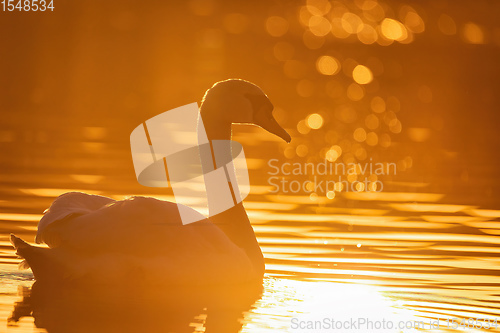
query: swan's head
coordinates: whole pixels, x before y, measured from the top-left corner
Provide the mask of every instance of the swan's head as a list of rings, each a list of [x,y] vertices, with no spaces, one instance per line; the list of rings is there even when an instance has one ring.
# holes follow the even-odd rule
[[[201,113],[204,120],[208,118],[221,123],[230,124],[234,123],[247,124],[253,124],[259,126],[289,143],[291,139],[290,135],[279,125],[273,116],[272,112],[274,108],[266,94],[256,85],[247,81],[239,79],[230,79],[215,83],[211,88],[207,90],[203,98],[201,108]]]

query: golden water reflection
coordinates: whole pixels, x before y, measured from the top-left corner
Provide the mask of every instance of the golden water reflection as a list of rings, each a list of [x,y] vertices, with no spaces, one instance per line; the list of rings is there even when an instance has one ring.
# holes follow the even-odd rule
[[[427,182],[387,181],[395,190],[379,192],[334,192],[335,196],[285,193],[270,193],[272,187],[263,178],[256,178],[245,204],[266,260],[267,272],[261,297],[255,302],[250,302],[229,317],[221,316],[222,311],[207,313],[203,307],[189,314],[187,332],[209,332],[210,321],[219,326],[216,332],[301,332],[292,328],[292,320],[308,320],[364,318],[376,321],[412,322],[451,318],[499,318],[500,228],[500,211],[491,206],[486,209],[477,203],[472,204],[429,189]],[[151,195],[159,199],[174,201],[174,196],[168,190],[151,193],[135,185],[132,175],[125,186],[119,178],[108,182],[96,172],[72,172],[67,174],[14,174],[0,177],[3,182],[12,181],[0,190],[0,325],[5,328],[15,302],[20,300],[18,286],[30,287],[33,283],[30,272],[16,270],[14,266],[19,263],[8,240],[8,234],[13,231],[29,241],[33,241],[37,223],[44,209],[59,195],[68,191],[82,191],[109,196],[118,200],[126,198],[131,194]],[[178,318],[162,306],[143,323],[136,323],[142,330],[162,328],[168,322],[175,322]],[[308,117],[303,117],[303,129],[313,132],[326,126],[326,114],[313,113]],[[15,327],[8,327],[11,332],[37,332],[33,318],[25,315]],[[257,170],[260,177],[265,176],[266,162],[264,158],[249,159],[250,171]],[[327,147],[331,158],[341,158],[345,148],[332,143]],[[390,101],[373,99],[374,112],[386,112]],[[253,140],[246,139],[245,145],[258,148]],[[86,324],[74,321],[73,326],[76,330]],[[143,313],[144,309],[139,306],[131,315]],[[409,332],[413,329],[394,329],[390,332]],[[273,137],[265,137],[258,142],[275,141]],[[302,153],[298,147],[291,147],[293,154]],[[304,150],[312,150],[312,146],[302,143]],[[129,154],[127,150],[122,152],[128,162]],[[136,306],[130,299],[124,305]],[[132,325],[126,317],[121,324],[128,324]],[[355,331],[374,332],[370,328]],[[440,331],[448,331],[443,325]]]
[[[479,209],[470,205],[449,204],[442,202],[442,195],[415,193],[382,193],[377,200],[357,209],[343,207],[319,206],[311,211],[309,201],[304,206],[301,196],[275,196],[271,202],[250,199],[246,205],[266,260],[267,273],[264,282],[262,294],[254,304],[250,303],[229,318],[216,311],[208,314],[201,307],[191,318],[186,332],[201,332],[211,325],[222,325],[229,332],[331,332],[332,320],[342,322],[363,319],[366,323],[391,322],[395,327],[375,330],[385,332],[410,332],[416,330],[410,326],[420,322],[426,325],[440,318],[441,327],[434,331],[448,331],[444,320],[454,318],[480,318],[493,320],[499,316],[498,295],[499,240],[495,233],[500,234],[500,224],[495,221],[499,211]],[[30,272],[14,270],[14,265],[18,262],[7,239],[7,234],[12,231],[22,234],[28,239],[34,235],[39,214],[16,213],[5,209],[0,215],[2,221],[0,241],[0,269],[3,281],[0,300],[1,325],[5,325],[15,301],[19,301],[18,285],[30,286],[32,282]],[[63,188],[44,191],[22,190],[23,195],[52,200]],[[155,319],[150,318],[147,327],[163,328],[162,315],[173,325],[176,319],[164,308]],[[33,318],[23,317],[17,325],[8,329],[20,332],[35,332]],[[320,321],[324,324],[314,330],[300,329],[300,325],[315,323]],[[342,328],[342,332],[373,332],[369,326],[356,329]],[[173,199],[170,195],[155,195],[166,200]],[[359,203],[367,202],[365,197],[357,196]],[[126,195],[114,194],[115,199],[123,199]],[[9,207],[9,200],[4,200],[4,206]],[[481,232],[489,229],[493,234]]]

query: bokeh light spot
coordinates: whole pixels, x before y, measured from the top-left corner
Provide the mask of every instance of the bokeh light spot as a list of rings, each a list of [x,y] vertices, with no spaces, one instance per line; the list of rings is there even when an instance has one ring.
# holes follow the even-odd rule
[[[355,14],[350,12],[345,12],[347,13],[344,13],[341,20],[341,24],[343,29],[350,34],[356,34],[362,30],[363,26],[363,22],[360,17]]]
[[[293,158],[294,156],[295,158],[295,149],[291,147],[287,147],[284,151],[284,156],[289,159]]]
[[[297,146],[296,151],[297,156],[301,157],[305,157],[308,153],[308,151],[309,151],[307,146],[303,144],[299,144],[301,145]]]
[[[314,35],[319,36],[325,36],[331,32],[332,27],[330,21],[326,19],[326,18],[322,16],[314,15],[309,20],[309,24],[308,22],[309,29]]]
[[[288,21],[282,17],[278,16],[270,16],[266,21],[266,29],[269,34],[274,37],[279,37],[284,35],[288,30],[289,24],[288,26]]]
[[[441,32],[446,35],[452,35],[456,34],[457,30],[455,21],[449,16],[445,14],[441,14],[438,20],[438,27]]]
[[[408,29],[409,30],[414,33],[421,33],[425,30],[425,26],[424,22],[417,12],[412,9],[412,8],[408,6],[404,6],[401,11],[406,11],[406,15],[404,15],[404,23],[405,25]]]
[[[408,34],[406,29],[404,25],[400,22],[396,20],[388,18],[386,18],[382,21],[381,26],[381,31],[384,36],[385,37],[390,40],[395,40],[399,41],[404,40],[407,38]]]
[[[362,142],[366,140],[366,131],[362,128],[360,127],[355,130],[353,134],[354,139],[359,142]]]
[[[377,116],[373,114],[369,114],[365,119],[365,123],[367,127],[368,128],[373,130],[379,127],[379,120]]]
[[[428,140],[431,135],[431,133],[430,129],[426,128],[408,128],[407,131],[408,136],[412,141],[417,142],[424,142]]]
[[[359,30],[357,34],[359,41],[363,43],[364,44],[372,44],[378,41],[378,34],[375,28],[368,24],[363,24],[361,28],[357,30]]]
[[[325,158],[329,161],[332,162],[334,162],[339,158],[342,153],[342,149],[337,145],[333,146],[326,152]]]
[[[369,132],[366,136],[366,143],[371,146],[376,146],[378,143],[378,135],[374,132]]]
[[[307,117],[307,125],[312,129],[318,129],[322,127],[323,123],[323,117],[320,115],[316,113],[312,114]]]
[[[358,101],[362,99],[364,97],[365,93],[363,87],[355,83],[353,83],[348,87],[347,92],[347,97],[353,101]]]
[[[297,130],[299,133],[304,135],[309,133],[310,131],[310,127],[308,127],[305,120],[302,120],[298,122],[297,126]]]
[[[354,154],[358,160],[365,160],[367,157],[367,151],[363,147],[359,146],[355,149]]]
[[[319,72],[324,75],[334,75],[338,73],[340,69],[340,64],[334,57],[328,56],[322,56],[320,57],[319,57],[316,63],[316,67],[318,71]]]
[[[396,119],[394,123],[394,124],[391,125],[389,129],[390,129],[390,131],[396,134],[400,133],[402,129],[402,125],[400,121]]]
[[[394,96],[388,96],[386,104],[388,109],[393,111],[396,112],[400,111],[401,104],[398,98]]]
[[[345,30],[342,24],[342,19],[339,17],[334,17],[332,20],[332,28],[331,33],[336,37],[342,39],[344,39],[350,36],[351,34]]]
[[[380,96],[376,96],[374,97],[373,97],[370,104],[373,111],[377,113],[383,113],[386,109],[386,104],[383,98],[379,97]]]
[[[307,8],[311,13],[316,14],[324,15],[328,13],[331,9],[331,5],[329,1],[327,0],[307,0]]]
[[[314,191],[315,184],[312,182],[307,182],[305,187],[307,191],[312,191],[310,192]]]
[[[338,158],[339,157],[338,153],[334,150],[328,150],[324,158],[330,162],[335,162]]]
[[[385,11],[383,7],[375,0],[367,0],[362,3],[361,9],[363,10],[363,16],[368,20],[372,22],[378,22],[382,20],[385,16]]]
[[[389,134],[385,133],[383,134],[381,134],[379,138],[379,145],[384,148],[386,148],[390,147],[391,143],[391,138]]]
[[[331,150],[334,150],[338,153],[339,157],[342,153],[342,149],[339,145],[335,145],[331,147]]]
[[[107,129],[103,127],[83,127],[82,129],[82,133],[85,138],[91,140],[102,140],[106,137],[107,133]]]
[[[354,69],[352,73],[353,79],[359,84],[366,84],[370,83],[373,79],[373,75],[371,71],[368,67],[361,65],[357,65]]]
[[[481,27],[476,24],[469,22],[464,25],[463,32],[463,37],[466,42],[473,44],[483,44],[484,42],[484,33]]]
[[[364,183],[359,182],[359,183],[356,184],[356,190],[359,192],[363,191],[365,187]],[[361,247],[361,244],[358,244],[357,246],[358,248]]]

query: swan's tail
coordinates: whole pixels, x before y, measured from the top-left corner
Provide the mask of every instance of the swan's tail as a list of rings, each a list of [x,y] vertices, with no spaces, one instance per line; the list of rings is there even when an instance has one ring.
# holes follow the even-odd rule
[[[12,244],[16,250],[16,254],[23,258],[23,260],[19,265],[19,269],[26,269],[30,268],[29,264],[25,258],[26,254],[30,252],[29,248],[31,247],[28,243],[13,234],[10,234],[10,240]]]
[[[13,234],[10,235],[10,240],[12,244],[16,250],[17,255],[24,259],[19,265],[20,269],[31,268],[34,275],[37,280],[43,280],[46,278],[54,275],[54,266],[53,260],[50,259],[49,254],[50,249],[30,245],[26,242]]]

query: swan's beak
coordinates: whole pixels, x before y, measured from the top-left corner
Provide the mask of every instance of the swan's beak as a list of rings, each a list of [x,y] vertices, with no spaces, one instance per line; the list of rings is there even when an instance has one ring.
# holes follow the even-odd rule
[[[257,114],[255,118],[255,124],[256,124],[271,133],[281,138],[288,143],[292,142],[291,141],[291,136],[287,133],[283,127],[282,128],[271,114],[267,115],[262,112]]]

